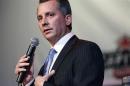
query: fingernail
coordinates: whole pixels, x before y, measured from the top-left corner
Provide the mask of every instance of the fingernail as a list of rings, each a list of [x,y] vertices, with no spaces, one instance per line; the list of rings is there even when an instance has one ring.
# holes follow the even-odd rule
[[[23,71],[26,71],[26,69],[23,69]]]
[[[30,59],[29,55],[27,58],[28,59]]]
[[[55,72],[55,70],[52,70],[51,73],[54,74]]]
[[[28,66],[30,63],[27,63]]]

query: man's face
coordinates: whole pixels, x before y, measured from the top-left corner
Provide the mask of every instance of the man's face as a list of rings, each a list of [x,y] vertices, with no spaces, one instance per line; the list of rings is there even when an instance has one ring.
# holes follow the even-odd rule
[[[54,0],[52,0],[42,3],[39,5],[37,14],[39,27],[41,31],[44,36],[51,44],[55,44],[60,38],[69,32],[70,32],[69,28],[67,28],[67,24],[68,26],[71,22],[71,15],[66,15],[65,17],[61,11],[60,11],[58,7],[58,3]]]

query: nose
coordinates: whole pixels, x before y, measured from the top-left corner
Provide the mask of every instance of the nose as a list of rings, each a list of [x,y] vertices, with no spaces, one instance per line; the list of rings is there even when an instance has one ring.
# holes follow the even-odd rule
[[[48,24],[49,24],[47,20],[44,20],[44,22],[42,24],[43,27],[48,26]]]
[[[42,25],[43,27],[48,26],[49,22],[48,24],[48,21],[46,17],[45,16],[42,20]]]

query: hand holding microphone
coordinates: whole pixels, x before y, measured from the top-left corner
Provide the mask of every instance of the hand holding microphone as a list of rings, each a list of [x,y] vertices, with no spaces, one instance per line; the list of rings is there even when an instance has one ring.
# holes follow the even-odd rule
[[[26,84],[29,82],[33,79],[33,73],[34,72],[33,69],[34,67],[33,67],[33,64],[31,66],[30,70],[28,70],[28,72],[27,72],[27,69],[25,67],[29,66],[31,64],[27,63],[28,60],[29,60],[29,57],[26,56],[26,55],[23,56],[22,57],[20,57],[20,60],[18,62],[15,69],[15,73],[17,75],[17,80],[16,80],[18,83],[23,83]],[[24,79],[21,79],[19,78],[20,77],[20,73],[22,73],[22,72],[27,72],[27,75],[26,76],[24,76]],[[23,77],[23,76],[22,76]],[[22,82],[21,82],[22,81]]]
[[[34,68],[31,68],[33,62],[33,58],[36,47],[37,45],[38,47],[39,41],[37,38],[33,38],[32,37],[31,42],[28,49],[26,53],[26,55],[22,56],[18,62],[15,69],[15,74],[19,75],[18,76],[16,81],[19,83],[21,83],[26,79],[28,78],[29,81],[29,77],[31,79],[33,75],[32,76],[33,73],[34,72],[29,70]]]

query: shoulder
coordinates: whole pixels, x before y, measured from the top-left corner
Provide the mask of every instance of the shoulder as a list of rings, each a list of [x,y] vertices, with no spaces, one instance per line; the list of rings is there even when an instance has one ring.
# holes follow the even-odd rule
[[[94,60],[99,59],[103,59],[103,57],[102,52],[99,46],[94,42],[86,40],[78,39],[77,42],[76,42],[74,47],[73,50],[75,53],[77,57],[75,58],[80,59],[86,59],[89,60],[87,59],[91,60],[96,59]]]
[[[98,44],[94,42],[86,40],[80,39],[78,39],[76,43],[77,48],[81,48],[85,49],[83,48],[88,49],[95,49],[95,48],[100,50],[100,48]]]
[[[96,54],[100,54],[101,55],[102,54],[101,51],[100,47],[94,42],[86,40],[80,39],[76,36],[72,37],[72,38],[68,43],[67,45],[71,45],[68,47],[71,47],[72,52],[78,54],[78,56],[81,55],[85,55],[83,56],[90,54],[88,55],[95,53]]]
[[[85,64],[91,64],[97,66],[101,66],[102,64],[102,69],[104,67],[104,63],[103,56],[102,52],[99,46],[94,42],[86,40],[79,39],[76,43],[76,45],[74,49],[75,53],[75,62],[80,64],[80,62],[85,62]]]

